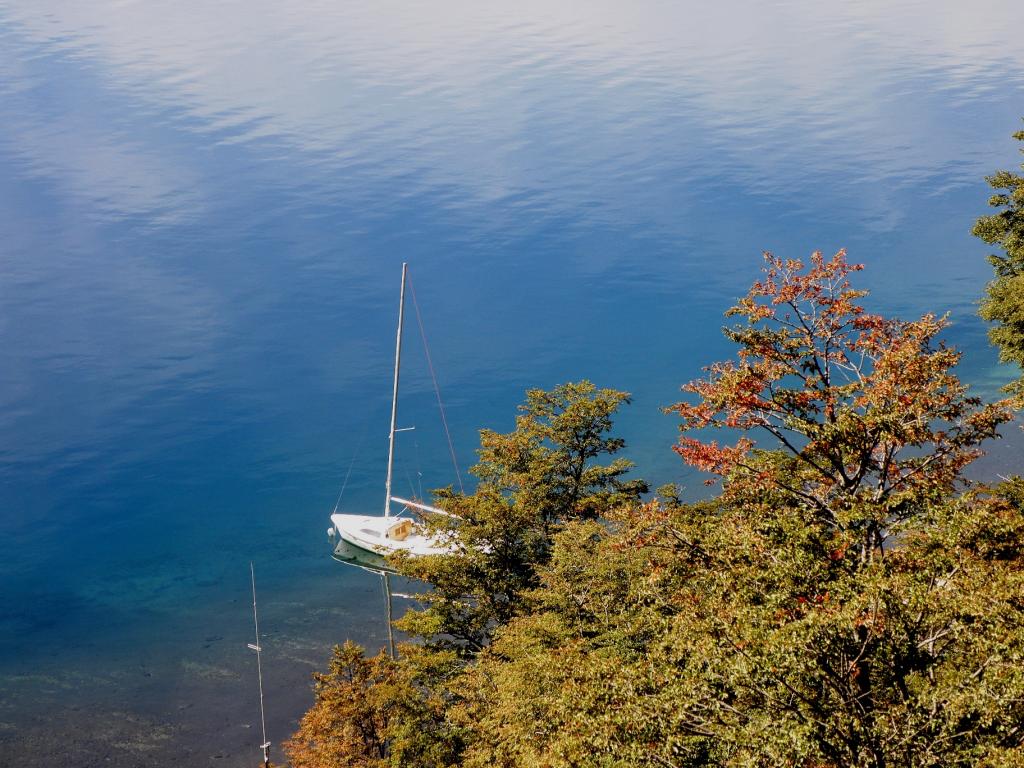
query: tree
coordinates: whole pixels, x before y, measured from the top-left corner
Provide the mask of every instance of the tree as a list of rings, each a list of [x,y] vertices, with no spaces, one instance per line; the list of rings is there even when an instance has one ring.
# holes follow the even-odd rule
[[[1001,248],[1004,254],[991,254],[989,259],[995,269],[995,279],[987,286],[987,297],[982,303],[980,313],[984,319],[994,324],[989,333],[991,341],[999,348],[1001,360],[1024,367],[1024,176],[1005,170],[987,177],[988,184],[998,192],[989,198],[989,206],[999,209],[998,213],[980,217],[974,225],[972,233],[987,243]],[[1011,391],[1024,392],[1024,375],[1010,386]],[[1024,141],[1024,131],[1018,131],[1012,136],[1019,141]]]
[[[482,429],[479,462],[472,470],[480,482],[472,495],[459,494],[449,488],[437,492],[438,502],[457,517],[433,520],[436,533],[457,543],[456,553],[396,561],[405,574],[432,584],[425,611],[410,611],[401,622],[402,629],[439,647],[452,647],[469,656],[485,647],[495,630],[520,611],[525,593],[539,585],[537,571],[549,558],[552,535],[567,522],[580,519],[595,520],[616,508],[635,503],[648,488],[642,480],[625,480],[632,463],[620,457],[602,465],[599,460],[622,450],[625,441],[609,435],[616,410],[630,401],[627,393],[598,388],[588,381],[562,384],[549,391],[530,389],[512,431],[504,434]]]
[[[366,658],[362,649],[349,641],[336,647],[327,673],[314,673],[315,704],[303,717],[298,731],[284,746],[290,762],[298,768],[325,768],[329,766],[350,765],[354,768],[377,768],[386,765],[388,716],[387,707],[379,707],[381,689],[395,678],[394,664],[382,653],[372,658]]]
[[[636,500],[648,488],[642,480],[623,480],[633,463],[621,457],[606,465],[593,463],[598,457],[614,455],[626,445],[623,439],[609,435],[613,416],[621,406],[630,402],[629,394],[609,389],[597,389],[590,381],[561,384],[550,391],[532,389],[527,391],[526,402],[519,407],[515,430],[503,435],[487,429],[481,431],[480,461],[473,471],[485,487],[498,489],[517,505],[534,510],[549,527],[576,519],[596,519],[611,510]]]
[[[469,766],[810,766],[840,768],[895,766],[1020,766],[1024,740],[1024,519],[1019,508],[998,495],[968,495],[949,500],[907,531],[899,547],[861,566],[821,553],[819,533],[783,504],[754,510],[742,506],[650,507],[634,509],[614,532],[602,531],[595,538],[560,535],[539,610],[502,628],[491,647],[457,681],[460,705],[449,717],[473,731],[461,764]]]
[[[947,497],[962,480],[961,470],[981,453],[980,442],[995,436],[998,426],[1011,418],[1010,401],[983,405],[952,372],[961,355],[936,339],[947,321],[930,314],[911,322],[871,315],[858,302],[867,292],[851,288],[848,275],[863,268],[848,263],[843,250],[829,260],[815,252],[810,265],[765,254],[765,276],[726,314],[744,321],[724,331],[739,347],[737,360],[710,365],[707,378],[690,382],[682,388],[698,400],[678,403],[670,409],[681,417],[684,434],[675,448],[687,463],[725,478],[725,500],[751,504],[778,495],[822,521],[838,549],[856,551],[862,563],[882,551],[901,523]],[[724,428],[741,433],[731,446],[690,435],[691,431]],[[755,435],[768,435],[773,451],[754,451]]]
[[[717,428],[744,430],[732,446],[685,434],[678,449],[684,459],[725,479],[723,493],[711,501],[688,507],[671,498],[625,509],[612,516],[612,527],[577,522],[559,533],[530,614],[513,618],[458,681],[461,703],[452,716],[475,732],[462,759],[465,765],[736,766],[1020,766],[1024,735],[1024,533],[1019,480],[996,489],[970,488],[959,473],[1008,414],[1008,403],[988,407],[969,397],[951,371],[957,355],[934,340],[942,322],[932,316],[910,323],[867,315],[846,278],[854,270],[841,254],[829,262],[815,254],[810,268],[768,257],[767,275],[733,311],[747,322],[726,332],[741,347],[737,362],[712,366],[708,378],[685,387],[698,401],[675,406],[686,430]],[[774,450],[755,449],[752,435],[772,437]]]
[[[394,765],[438,768],[452,764],[460,748],[460,735],[447,726],[445,715],[446,702],[439,681],[449,676],[454,658],[450,655],[424,652],[414,646],[404,647],[401,663],[382,653],[368,658],[362,648],[351,642],[336,647],[327,673],[314,674],[314,704],[302,718],[297,732],[284,746],[291,765],[297,768],[381,768]]]

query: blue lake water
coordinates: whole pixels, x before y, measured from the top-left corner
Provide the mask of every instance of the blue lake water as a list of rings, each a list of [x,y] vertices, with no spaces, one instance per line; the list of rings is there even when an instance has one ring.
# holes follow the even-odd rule
[[[462,467],[471,463],[478,427],[508,429],[524,389],[582,377],[635,393],[619,427],[645,477],[699,486],[669,450],[677,425],[659,411],[703,365],[728,354],[720,313],[754,280],[764,248],[789,257],[847,246],[878,311],[909,316],[931,310],[952,312],[949,340],[965,349],[962,374],[985,394],[1008,380],[973,313],[991,271],[969,227],[986,206],[985,174],[1020,162],[1010,137],[1024,113],[1024,6],[1017,2],[749,2],[718,4],[640,2],[398,3],[0,0],[0,603],[0,748],[17,765],[252,765],[259,744],[247,564],[255,560],[267,654],[270,739],[280,742],[309,701],[308,676],[346,636],[379,648],[384,636],[380,584],[372,575],[330,561],[326,520],[351,462],[343,506],[372,512],[381,507],[399,265],[408,260]],[[454,481],[415,329],[408,343],[400,420],[419,428],[401,437],[398,486],[409,492]],[[1002,468],[1020,465],[1021,440],[1011,435],[993,460]]]

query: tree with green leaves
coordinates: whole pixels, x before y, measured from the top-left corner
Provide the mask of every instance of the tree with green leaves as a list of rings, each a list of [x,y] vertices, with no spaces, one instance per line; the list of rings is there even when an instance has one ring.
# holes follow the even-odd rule
[[[613,417],[620,407],[630,402],[629,394],[609,389],[597,389],[589,380],[560,385],[549,391],[534,388],[527,392],[526,402],[520,406],[515,429],[505,435],[487,429],[481,432],[480,461],[473,471],[484,486],[500,490],[513,503],[533,510],[551,527],[575,519],[597,519],[610,510],[636,500],[647,489],[643,480],[624,480],[633,463],[620,457],[607,464],[594,463],[600,458],[618,453],[626,445],[622,439],[611,435]]]
[[[901,545],[867,564],[823,548],[821,523],[776,498],[759,508],[714,504],[678,508],[656,505],[633,509],[613,531],[571,527],[561,534],[535,611],[506,625],[476,663],[448,684],[459,693],[449,719],[470,732],[461,764],[468,766],[811,766],[837,768],[891,766],[1021,766],[1024,708],[1024,518],[1021,508],[997,492],[949,499],[905,531]]]
[[[623,509],[607,526],[578,522],[559,533],[532,610],[501,629],[490,647],[453,684],[461,701],[449,717],[473,731],[463,757],[464,766],[637,766],[1020,766],[1024,737],[1024,533],[1019,483],[995,489],[969,486],[961,473],[1009,414],[1010,402],[986,405],[969,396],[952,371],[958,356],[936,340],[941,320],[895,321],[868,314],[847,278],[855,269],[841,253],[829,261],[816,254],[809,265],[768,257],[765,276],[730,313],[742,321],[726,332],[739,347],[736,360],[711,366],[708,376],[683,388],[694,398],[673,408],[685,430],[677,450],[686,462],[722,478],[722,494],[700,505],[680,505],[672,498]],[[725,446],[709,438],[713,428],[736,436]]]
[[[995,269],[995,279],[987,286],[987,295],[981,306],[981,316],[994,325],[989,331],[991,341],[999,348],[1001,359],[1024,367],[1024,176],[1004,170],[987,177],[988,184],[997,191],[989,198],[989,204],[999,212],[978,218],[972,233],[988,244],[999,247],[1004,253],[990,255],[989,259]],[[1024,391],[1024,375],[1010,387],[1019,392]],[[1018,131],[1012,136],[1019,141],[1024,141],[1024,131]]]
[[[624,448],[624,440],[610,435],[615,412],[630,399],[626,393],[596,387],[588,381],[562,384],[549,391],[530,389],[511,433],[482,430],[478,464],[471,470],[480,483],[472,495],[460,494],[449,488],[437,492],[438,502],[457,517],[434,519],[435,533],[456,543],[455,553],[397,560],[404,574],[433,585],[425,598],[428,608],[410,611],[401,621],[401,629],[437,647],[453,647],[469,657],[487,646],[495,628],[506,623],[521,610],[524,596],[539,584],[537,573],[548,559],[553,534],[571,520],[595,520],[620,507],[636,503],[648,487],[642,480],[624,478],[633,465],[623,457],[601,463]]]

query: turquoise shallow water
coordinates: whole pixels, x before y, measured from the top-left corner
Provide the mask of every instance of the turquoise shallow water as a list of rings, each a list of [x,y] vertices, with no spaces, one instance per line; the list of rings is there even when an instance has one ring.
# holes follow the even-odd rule
[[[1020,161],[1010,138],[1024,112],[1024,12],[1018,3],[739,3],[712,8],[690,3],[244,3],[0,0],[0,595],[0,747],[18,765],[249,765],[255,759],[255,679],[249,643],[248,561],[256,561],[266,637],[271,738],[280,742],[310,699],[305,681],[340,638],[383,643],[380,586],[372,576],[330,561],[324,535],[329,511],[353,456],[345,507],[375,511],[381,503],[398,269],[409,260],[462,465],[470,464],[479,426],[507,429],[524,389],[582,377],[634,392],[635,402],[619,421],[631,455],[655,484],[674,479],[698,487],[669,450],[676,425],[659,411],[703,365],[729,352],[720,336],[721,312],[754,278],[763,248],[788,256],[847,246],[879,311],[909,316],[929,310],[952,312],[951,341],[965,347],[964,376],[990,394],[1004,379],[973,310],[989,274],[984,247],[967,234],[988,195],[982,176]],[[398,477],[404,491],[452,482],[422,353],[410,342],[401,418],[421,428],[402,436]],[[1012,440],[991,461],[995,472],[1019,466],[1020,440]]]

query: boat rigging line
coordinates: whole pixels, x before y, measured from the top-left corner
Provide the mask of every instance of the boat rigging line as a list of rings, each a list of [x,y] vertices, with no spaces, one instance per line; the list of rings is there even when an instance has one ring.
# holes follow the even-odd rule
[[[454,448],[438,383],[430,353],[413,282],[410,277],[409,286],[427,363],[432,380],[451,457],[461,493],[465,493],[460,471]]]
[[[337,513],[340,503],[346,488],[356,460],[359,456],[365,441],[368,429],[368,422],[364,422],[361,436],[355,452],[353,454],[336,501],[332,514]]]

